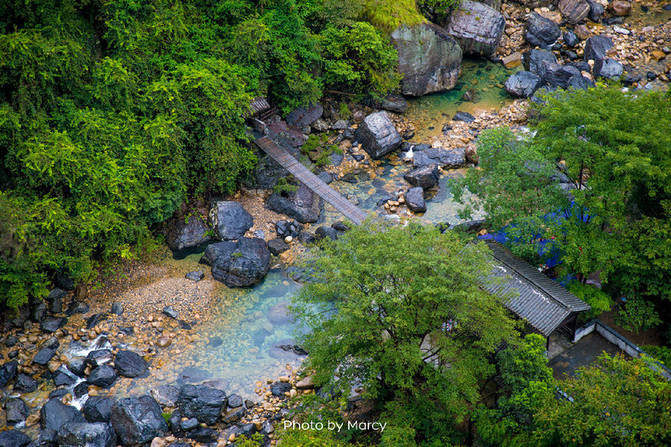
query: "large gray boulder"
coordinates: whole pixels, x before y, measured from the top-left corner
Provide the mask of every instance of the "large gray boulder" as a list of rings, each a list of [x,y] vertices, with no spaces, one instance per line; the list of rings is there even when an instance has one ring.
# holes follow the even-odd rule
[[[557,40],[561,34],[560,28],[555,22],[540,15],[538,13],[532,12],[528,17],[525,29],[525,39],[533,46],[537,46],[544,49],[550,48]]]
[[[564,19],[570,24],[576,24],[584,20],[590,12],[590,6],[586,0],[560,0],[558,7]]]
[[[586,62],[592,60],[596,62],[605,59],[607,53],[614,45],[612,39],[606,36],[599,35],[588,38],[585,44],[584,55],[584,61]]]
[[[71,406],[63,404],[59,399],[53,398],[45,403],[40,410],[40,429],[58,431],[66,423],[74,421],[83,421],[84,419],[80,412],[75,408]]]
[[[605,59],[595,61],[593,71],[594,77],[600,77],[608,79],[616,79],[622,76],[623,72],[623,65],[615,60],[608,58],[603,58]]]
[[[241,238],[236,243],[230,242],[222,242],[209,245],[200,261],[212,267],[212,274],[213,278],[225,283],[228,287],[248,287],[254,285],[264,278],[268,271],[270,262],[270,252],[265,241],[259,238]]]
[[[512,95],[521,98],[527,98],[532,96],[535,92],[543,83],[542,78],[536,74],[526,71],[521,71],[511,75],[504,85],[505,90]]]
[[[59,446],[78,447],[116,447],[116,436],[112,427],[109,423],[95,422],[97,423],[79,422],[70,422],[63,425],[58,432],[57,441]]]
[[[220,201],[215,203],[213,207],[210,211],[210,220],[217,236],[221,240],[236,240],[245,235],[246,231],[253,226],[253,217],[244,208],[241,204],[233,201]]]
[[[502,14],[493,8],[482,3],[466,0],[461,3],[456,11],[453,12],[447,27],[447,32],[457,40],[461,47],[463,52],[467,54],[479,54],[487,56],[494,54],[500,42],[505,26],[505,19]]]
[[[427,210],[424,195],[424,190],[420,187],[414,187],[407,191],[405,195],[405,201],[406,205],[410,211],[415,212],[424,212]]]
[[[394,151],[399,148],[403,140],[385,111],[380,111],[367,116],[357,129],[354,136],[356,140],[360,142],[364,150],[374,159],[378,159],[389,153]]]
[[[458,148],[449,150],[442,148],[428,148],[413,154],[413,168],[421,167],[429,165],[437,165],[443,168],[450,169],[460,168],[466,165],[465,148]]]
[[[527,51],[523,54],[523,63],[526,70],[538,75],[542,77],[544,73],[545,67],[548,64],[557,64],[558,62],[556,56],[551,51],[535,49]]]
[[[404,175],[405,180],[415,187],[421,187],[424,189],[430,188],[438,184],[439,178],[439,173],[437,165],[433,164],[418,167],[409,172]]]
[[[195,418],[199,421],[209,425],[215,424],[220,418],[222,410],[225,410],[227,402],[227,397],[225,392],[221,390],[201,385],[183,385],[180,390],[177,403],[184,417]]]
[[[266,204],[268,208],[274,211],[288,216],[296,220],[301,223],[312,223],[318,220],[320,213],[320,206],[322,199],[318,196],[303,183],[299,183],[297,189],[292,192],[277,192],[272,194],[268,199]]]
[[[452,37],[442,28],[429,23],[424,23],[410,27],[403,25],[392,32],[391,37],[399,56],[399,70],[403,77],[401,88],[402,94],[410,96],[420,96],[435,92],[445,91],[454,87],[459,76],[462,57],[462,51],[456,40]]]
[[[156,437],[161,437],[166,435],[168,431],[167,423],[163,417],[161,409],[157,402],[151,396],[141,396],[121,399],[113,405],[111,413],[111,422],[120,443],[125,447],[136,447],[150,442]]]
[[[210,241],[209,228],[206,222],[198,216],[187,216],[189,217],[177,219],[170,229],[166,237],[166,241],[171,250],[178,251],[185,249],[196,247]]]

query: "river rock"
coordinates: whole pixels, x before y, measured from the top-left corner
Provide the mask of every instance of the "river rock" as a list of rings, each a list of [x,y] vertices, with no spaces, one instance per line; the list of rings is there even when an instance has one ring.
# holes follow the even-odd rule
[[[90,396],[82,407],[82,411],[87,421],[91,423],[100,422],[110,422],[111,418],[111,412],[114,402],[111,397],[103,396]]]
[[[283,397],[285,396],[284,392],[288,392],[292,389],[292,385],[290,383],[279,381],[275,381],[277,382],[272,383],[270,387],[270,390],[273,395],[277,397]]]
[[[454,169],[462,167],[466,165],[465,148],[459,148],[447,150],[443,148],[429,148],[415,153],[413,153],[413,167],[420,167],[434,164],[446,169]]]
[[[615,15],[621,17],[630,15],[632,11],[632,6],[629,1],[619,0],[615,0],[610,3],[609,8]]]
[[[82,357],[74,357],[70,359],[67,365],[67,369],[79,377],[85,377],[85,371],[87,366],[86,359]]]
[[[113,405],[111,413],[111,422],[120,443],[125,447],[136,447],[150,442],[156,437],[161,437],[166,435],[168,431],[168,427],[166,422],[162,415],[161,409],[157,402],[149,396],[144,396],[120,399]]]
[[[232,424],[240,420],[246,413],[245,407],[240,406],[230,410],[223,415],[222,421],[226,424]]]
[[[60,367],[53,373],[52,378],[54,385],[58,387],[63,386],[70,386],[76,382],[76,377],[65,368],[64,367]]]
[[[386,96],[382,99],[376,102],[375,106],[380,109],[400,114],[402,114],[406,112],[408,106],[408,102],[400,95],[391,94]]]
[[[268,271],[270,262],[270,252],[266,243],[263,239],[242,237],[234,244],[225,242],[209,245],[201,261],[212,265],[212,278],[225,283],[228,287],[248,287],[255,284],[265,277]]]
[[[67,292],[64,290],[57,287],[52,289],[47,297],[47,301],[49,304],[49,308],[50,312],[55,313],[62,313],[62,306],[63,300],[66,296]]]
[[[555,22],[540,15],[538,13],[532,12],[528,17],[525,29],[525,39],[533,46],[537,46],[544,49],[549,49],[557,40],[561,34],[559,27]]]
[[[410,211],[415,212],[425,212],[427,208],[424,197],[424,190],[420,187],[415,187],[408,190],[405,194],[405,201],[407,206]]]
[[[216,443],[217,439],[219,435],[218,431],[211,428],[199,426],[191,430],[186,433],[186,437],[195,441],[202,444],[209,444]]]
[[[253,226],[253,217],[244,208],[241,204],[231,201],[218,201],[210,211],[210,220],[217,236],[221,240],[235,240],[244,236],[247,231]]]
[[[237,394],[231,394],[228,399],[227,403],[229,408],[235,408],[242,407],[243,405],[243,400],[241,396]]]
[[[467,123],[471,123],[475,121],[475,117],[469,113],[461,111],[457,111],[455,115],[452,118],[453,121],[461,121]]]
[[[289,236],[295,239],[303,229],[303,225],[294,220],[281,220],[274,223],[276,233],[278,237],[283,239]]]
[[[40,427],[44,430],[52,430],[57,432],[65,423],[77,420],[81,421],[83,417],[77,409],[71,406],[63,404],[59,399],[49,399],[42,407],[40,411]]]
[[[38,385],[36,380],[32,377],[24,373],[20,373],[18,376],[14,385],[14,391],[26,393],[30,393],[36,390]]]
[[[203,271],[199,270],[197,271],[188,272],[185,276],[185,278],[195,282],[198,282],[204,279],[205,275]]]
[[[430,165],[421,166],[412,170],[404,175],[405,180],[415,187],[421,187],[424,189],[430,188],[438,184],[439,176],[438,166],[434,164],[428,164]]]
[[[200,216],[192,215],[191,216],[183,217],[175,220],[166,236],[166,241],[170,249],[176,251],[180,251],[189,248],[197,247],[212,240],[209,234],[210,229]]]
[[[132,351],[126,350],[120,350],[117,354],[114,361],[114,367],[121,376],[132,378],[146,375],[148,371],[148,364],[140,355]]]
[[[268,248],[271,254],[277,256],[285,251],[290,249],[289,245],[281,238],[277,238],[268,241]]]
[[[575,75],[570,78],[566,87],[566,88],[581,89],[593,88],[595,86],[595,82],[581,75]]]
[[[59,329],[64,326],[67,322],[67,318],[61,317],[48,317],[43,319],[40,323],[40,327],[43,332],[48,333],[55,333]]]
[[[180,389],[178,401],[178,405],[184,417],[193,417],[208,425],[212,425],[218,421],[222,411],[225,407],[227,402],[226,394],[224,391],[200,385],[183,385]]]
[[[13,425],[25,421],[29,414],[28,408],[25,402],[20,398],[9,398],[5,403],[5,417],[6,421],[9,425]]]
[[[173,385],[161,385],[155,388],[152,388],[151,393],[152,397],[163,407],[174,407],[178,401],[179,395],[179,388]]]
[[[110,388],[118,378],[118,374],[112,366],[106,365],[102,365],[93,369],[87,378],[87,382],[92,385],[97,386],[101,388]]]
[[[78,447],[116,447],[116,436],[111,425],[107,423],[68,422],[58,431],[57,440],[59,446]]]
[[[364,150],[374,159],[378,159],[391,152],[395,151],[402,144],[402,139],[388,115],[385,111],[380,111],[367,116],[355,132],[355,138],[361,143]]]
[[[338,231],[331,227],[319,226],[315,232],[315,240],[320,241],[324,239],[328,239],[334,241],[338,239],[339,235]]]
[[[454,38],[450,36],[445,29],[429,23],[424,23],[410,27],[403,25],[392,32],[391,37],[399,56],[399,71],[403,76],[401,87],[402,94],[410,96],[420,96],[435,92],[445,91],[454,87],[459,76],[462,57],[462,50]]]
[[[208,371],[199,368],[191,367],[187,367],[178,374],[177,383],[182,384],[191,384],[201,382],[212,378],[212,373]]]
[[[494,54],[500,42],[505,26],[505,19],[501,13],[491,7],[479,2],[464,0],[459,5],[457,9],[452,12],[447,28],[447,32],[458,41],[464,53],[469,54],[478,54],[488,56]]]
[[[595,22],[599,22],[602,18],[605,11],[604,6],[599,3],[598,1],[594,0],[587,0],[590,10],[588,15],[589,19]]]
[[[564,34],[562,35],[563,39],[567,46],[572,48],[575,47],[580,43],[580,39],[576,36],[575,32],[571,30],[568,30],[562,33]]]
[[[542,80],[540,76],[528,71],[520,71],[510,76],[504,85],[505,90],[512,95],[517,97],[526,98],[531,97],[542,84]]]
[[[13,360],[3,364],[0,368],[0,388],[4,388],[8,383],[16,377],[18,369],[18,361]]]
[[[570,79],[574,76],[581,76],[581,71],[571,65],[545,64],[544,71],[542,77],[544,82],[549,85],[554,87],[567,88]]]
[[[33,359],[33,363],[44,366],[52,359],[56,352],[56,350],[46,347],[39,350]]]
[[[584,55],[584,61],[587,62],[592,59],[595,63],[604,59],[608,51],[613,47],[613,43],[612,39],[606,36],[599,35],[588,38],[585,44]]]
[[[608,58],[603,58],[605,59],[595,61],[593,71],[594,77],[600,77],[608,79],[617,79],[622,76],[624,68],[622,64],[612,59]]]
[[[322,199],[314,193],[303,183],[299,182],[297,189],[292,192],[273,193],[268,199],[266,204],[268,208],[274,211],[288,216],[302,223],[312,223],[318,221]]]
[[[31,438],[25,434],[18,430],[14,429],[0,432],[0,447],[25,447],[31,443]]]
[[[111,349],[100,349],[89,352],[86,358],[86,363],[93,368],[111,363],[113,359],[113,355]]]
[[[299,129],[310,126],[322,117],[324,111],[322,106],[318,103],[304,107],[300,107],[290,112],[286,117],[286,121],[288,125]]]
[[[588,15],[590,11],[590,7],[586,0],[560,0],[558,6],[563,18],[570,24],[576,24],[584,20]]]

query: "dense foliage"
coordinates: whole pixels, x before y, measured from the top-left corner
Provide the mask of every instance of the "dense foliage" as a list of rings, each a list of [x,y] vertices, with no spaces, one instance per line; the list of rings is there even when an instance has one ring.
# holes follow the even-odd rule
[[[501,343],[515,339],[514,324],[501,302],[502,298],[493,296],[482,289],[482,272],[492,267],[484,248],[478,245],[465,246],[455,233],[441,234],[435,229],[412,225],[404,228],[382,226],[373,224],[352,229],[336,243],[326,245],[322,251],[307,261],[312,281],[305,286],[296,300],[298,315],[311,329],[301,342],[309,352],[306,368],[314,369],[316,382],[349,396],[351,386],[359,387],[379,404],[380,420],[389,422],[389,428],[382,433],[382,445],[397,446],[431,442],[443,445],[460,440],[454,427],[468,416],[470,408],[482,399],[481,391],[496,370],[488,358]]]
[[[627,296],[624,313],[630,315],[629,321],[655,322],[655,303],[663,303],[671,298],[668,286],[671,269],[671,137],[671,125],[671,96],[658,93],[626,93],[616,88],[598,87],[594,89],[559,93],[537,110],[536,135],[528,141],[518,141],[506,128],[483,132],[478,146],[482,169],[471,171],[456,187],[456,196],[461,199],[466,188],[477,196],[468,209],[483,208],[488,214],[493,230],[505,227],[516,251],[533,261],[542,263],[541,259],[534,259],[539,243],[545,244],[545,254],[558,249],[566,271],[584,282],[590,274],[597,271],[613,297]]]
[[[264,93],[284,111],[320,99],[324,89],[336,89],[345,93],[382,95],[396,85],[395,52],[385,34],[364,21],[369,2],[361,0],[294,1],[126,0],[50,0],[37,2],[7,1],[0,8],[0,298],[15,307],[31,296],[43,295],[50,279],[59,272],[83,281],[91,276],[95,260],[131,255],[139,242],[152,240],[151,227],[171,217],[190,198],[205,198],[232,192],[256,164],[247,140],[244,121],[251,99]]]

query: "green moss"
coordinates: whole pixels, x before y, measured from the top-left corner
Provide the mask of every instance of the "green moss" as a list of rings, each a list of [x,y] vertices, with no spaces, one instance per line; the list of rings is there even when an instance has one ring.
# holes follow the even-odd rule
[[[366,0],[364,8],[364,15],[369,22],[378,28],[386,32],[391,32],[402,25],[412,26],[417,25],[426,21],[425,19],[418,11],[414,0]]]

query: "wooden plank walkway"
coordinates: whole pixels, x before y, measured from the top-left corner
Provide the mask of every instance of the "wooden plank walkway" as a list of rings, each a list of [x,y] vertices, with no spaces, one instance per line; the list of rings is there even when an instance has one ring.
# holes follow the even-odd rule
[[[332,205],[348,219],[356,225],[361,225],[368,216],[366,212],[352,203],[330,187],[324,182],[311,172],[307,168],[272,139],[268,136],[263,136],[255,139],[256,145],[293,175],[296,179],[304,184],[319,196]]]

